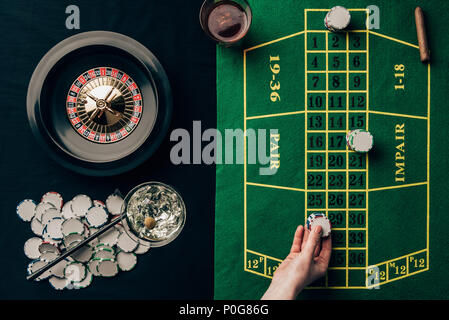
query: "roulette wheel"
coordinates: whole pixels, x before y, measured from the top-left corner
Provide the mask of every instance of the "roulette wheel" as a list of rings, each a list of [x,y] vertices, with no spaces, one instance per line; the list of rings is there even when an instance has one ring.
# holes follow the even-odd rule
[[[64,40],[51,49],[40,61],[31,78],[28,89],[27,100],[28,119],[33,133],[39,143],[48,154],[60,164],[79,173],[96,176],[105,176],[119,174],[134,168],[149,158],[159,146],[167,132],[172,112],[172,102],[170,85],[164,70],[157,58],[146,48],[135,40],[117,33],[102,31],[93,31],[78,34]]]

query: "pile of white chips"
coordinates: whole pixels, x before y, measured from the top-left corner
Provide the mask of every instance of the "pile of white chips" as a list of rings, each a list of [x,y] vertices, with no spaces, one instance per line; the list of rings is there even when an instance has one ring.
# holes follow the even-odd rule
[[[88,195],[78,195],[63,205],[63,197],[58,192],[47,192],[42,198],[40,203],[27,199],[20,202],[17,207],[17,214],[23,221],[31,222],[31,229],[36,236],[29,239],[25,242],[24,249],[25,255],[32,260],[29,264],[27,270],[28,274],[33,273],[58,257],[62,252],[75,246],[120,214],[123,201],[122,197],[116,193],[110,195],[106,200],[106,204],[97,200],[92,200]],[[36,279],[38,281],[48,279],[53,288],[60,290],[85,288],[91,284],[94,276],[113,277],[120,271],[131,271],[137,263],[137,254],[144,254],[150,249],[149,245],[129,236],[121,222],[98,237],[69,257],[60,262]]]

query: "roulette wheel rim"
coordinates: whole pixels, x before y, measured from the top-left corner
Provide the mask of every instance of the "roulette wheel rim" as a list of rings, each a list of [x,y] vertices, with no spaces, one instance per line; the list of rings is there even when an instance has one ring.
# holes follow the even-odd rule
[[[48,155],[61,165],[78,173],[95,176],[109,176],[123,173],[136,167],[148,159],[157,149],[166,135],[170,123],[172,112],[171,88],[166,73],[157,58],[145,47],[135,40],[124,35],[107,31],[92,31],[78,34],[63,40],[51,49],[41,60],[34,71],[29,84],[27,98],[27,111],[29,123],[34,136]],[[106,68],[114,70],[116,66],[110,63],[103,66],[99,63],[85,67],[80,66],[72,67],[72,61],[89,61],[91,55],[123,65],[135,73],[130,76],[136,78],[137,90],[141,89],[143,110],[139,123],[134,130],[128,130],[129,135],[108,143],[100,143],[94,140],[90,141],[73,127],[64,101],[60,98],[52,98],[57,95],[67,97],[67,90],[71,95],[70,86],[59,85],[68,81],[73,82],[75,73],[71,68],[79,70],[83,72]],[[65,79],[57,70],[72,70],[71,79]],[[88,148],[99,154],[88,155],[84,148]],[[72,144],[82,146],[76,149]],[[64,89],[51,89],[57,86]],[[56,111],[59,116],[52,116]]]

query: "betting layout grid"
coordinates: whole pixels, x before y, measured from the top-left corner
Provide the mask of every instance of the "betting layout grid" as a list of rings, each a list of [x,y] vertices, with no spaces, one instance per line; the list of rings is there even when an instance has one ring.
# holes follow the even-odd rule
[[[367,115],[368,105],[368,81],[367,76],[368,54],[368,36],[365,30],[352,30],[342,33],[332,33],[319,30],[308,30],[305,41],[306,49],[306,165],[307,178],[306,215],[316,211],[325,211],[332,223],[332,232],[333,252],[329,269],[325,277],[313,285],[320,287],[351,287],[351,277],[354,272],[363,273],[367,263],[366,235],[367,231],[367,155],[349,151],[346,145],[346,135],[350,130],[368,129]],[[351,14],[366,15],[364,11]],[[357,274],[357,279],[364,277]]]
[[[29,199],[25,199],[18,204],[16,211],[20,219],[26,222],[30,222],[30,227],[35,236],[27,240],[24,245],[24,253],[32,261],[28,264],[27,274],[33,273],[57,258],[63,251],[72,248],[105,225],[112,219],[117,218],[121,212],[123,201],[122,197],[116,192],[110,195],[105,202],[93,200],[87,195],[78,195],[64,204],[62,196],[58,193],[53,191],[45,193],[39,203]],[[36,281],[48,279],[52,287],[58,290],[87,288],[91,283],[94,276],[113,277],[120,271],[131,271],[137,263],[137,254],[144,254],[150,249],[148,245],[130,237],[126,231],[122,222],[118,224],[41,275]]]

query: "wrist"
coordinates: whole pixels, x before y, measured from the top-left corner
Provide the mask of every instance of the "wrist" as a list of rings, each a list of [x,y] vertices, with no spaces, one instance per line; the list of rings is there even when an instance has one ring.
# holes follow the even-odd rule
[[[295,299],[302,289],[302,287],[295,287],[288,283],[282,283],[272,282],[266,292],[262,298],[264,300],[291,300]]]

